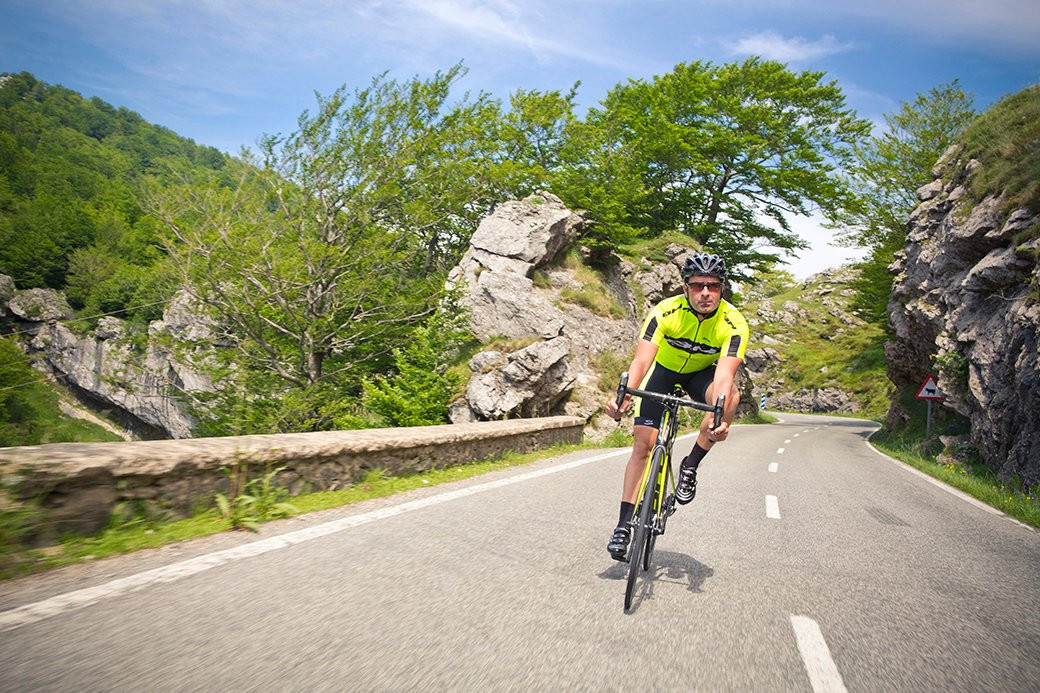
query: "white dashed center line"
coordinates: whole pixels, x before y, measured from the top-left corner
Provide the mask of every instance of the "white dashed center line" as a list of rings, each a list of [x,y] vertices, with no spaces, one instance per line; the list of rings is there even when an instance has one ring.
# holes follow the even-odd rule
[[[771,473],[776,473],[778,470],[778,463],[774,462],[769,464],[768,471]]]
[[[771,495],[766,495],[766,510],[767,518],[774,519],[780,519],[780,514],[778,502],[778,497]]]
[[[785,449],[786,448],[780,447],[782,448],[778,448],[777,453],[778,454],[783,454]]]
[[[792,615],[790,619],[796,638],[798,648],[814,693],[846,693],[846,689],[841,676],[832,658],[820,627],[813,619],[803,616]]]

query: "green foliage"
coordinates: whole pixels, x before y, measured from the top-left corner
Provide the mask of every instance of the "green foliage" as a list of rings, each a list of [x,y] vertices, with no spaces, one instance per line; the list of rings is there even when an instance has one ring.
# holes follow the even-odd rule
[[[1040,210],[1040,86],[1034,85],[1001,100],[968,126],[961,139],[965,157],[977,159],[983,166],[970,178],[969,187],[973,199],[980,201],[986,196],[1001,191],[1007,194],[1007,207],[1025,206],[1035,212]],[[1034,229],[1034,237],[1040,234],[1040,229]]]
[[[242,170],[239,180],[221,189],[211,180],[186,180],[171,186],[155,181],[149,188],[147,208],[166,224],[165,243],[180,280],[226,331],[231,348],[223,351],[213,373],[234,374],[238,382],[202,409],[214,412],[245,411],[246,431],[273,420],[271,414],[293,412],[273,430],[327,428],[344,408],[334,401],[353,395],[364,377],[393,370],[395,350],[406,350],[414,330],[442,304],[446,271],[455,264],[490,200],[486,177],[497,105],[483,96],[454,105],[448,102],[451,87],[464,71],[459,65],[426,81],[416,78],[402,84],[379,76],[369,87],[349,94],[343,89],[318,100],[317,111],[301,115],[298,130],[286,136],[264,138],[260,159]],[[376,406],[384,406],[401,381],[375,379],[369,389]],[[433,414],[412,412],[400,420],[427,420]]]
[[[891,294],[892,277],[887,268],[897,251],[905,246],[905,224],[917,203],[916,190],[932,180],[932,167],[975,115],[970,94],[964,94],[956,80],[918,95],[912,103],[903,103],[897,112],[885,116],[886,130],[855,149],[855,163],[848,168],[850,183],[857,195],[836,220],[845,227],[841,235],[843,244],[868,248],[868,258],[857,266],[862,272],[852,287],[858,294],[853,306],[868,319],[886,330],[888,326],[887,300]]]
[[[836,216],[848,193],[835,171],[851,157],[851,146],[868,133],[869,124],[854,117],[835,83],[823,84],[821,72],[791,73],[780,63],[752,58],[740,64],[715,65],[699,62],[677,65],[672,72],[649,81],[631,80],[611,90],[600,109],[593,109],[584,124],[575,129],[573,147],[582,154],[559,188],[565,201],[586,208],[598,223],[591,232],[591,242],[616,247],[637,234],[653,236],[675,230],[725,256],[739,278],[779,257],[758,249],[767,244],[786,252],[806,246],[790,229],[786,218],[791,214],[807,214],[811,205]],[[775,226],[760,221],[767,217]]]
[[[152,228],[135,199],[140,178],[162,161],[175,161],[188,168],[224,169],[228,158],[211,148],[201,147],[161,127],[148,124],[137,114],[113,107],[97,98],[88,100],[62,87],[46,85],[25,72],[6,76],[0,88],[0,267],[23,289],[45,286],[62,290],[69,280],[73,285],[70,300],[78,307],[104,303],[112,310],[128,308],[149,268],[159,256]],[[100,285],[119,272],[118,287]],[[95,287],[103,296],[91,297]]]
[[[223,469],[229,480],[229,490],[227,494],[215,493],[215,503],[220,514],[232,529],[247,529],[251,531],[258,531],[260,523],[272,519],[291,516],[299,511],[285,499],[290,498],[289,490],[275,484],[275,479],[285,468],[270,469],[269,464],[262,477],[248,479],[248,462],[237,459],[233,465]]]
[[[391,426],[416,426],[449,423],[447,407],[454,395],[460,379],[457,373],[451,369],[457,358],[461,346],[470,340],[460,317],[452,317],[443,313],[437,313],[423,325],[415,329],[403,347],[394,350],[394,373],[364,381],[363,408],[380,415]]]
[[[57,394],[51,385],[38,373],[31,368],[25,355],[12,339],[0,337],[0,447],[31,445],[61,442],[82,442],[120,440],[115,436],[97,425],[66,416],[59,410]]]

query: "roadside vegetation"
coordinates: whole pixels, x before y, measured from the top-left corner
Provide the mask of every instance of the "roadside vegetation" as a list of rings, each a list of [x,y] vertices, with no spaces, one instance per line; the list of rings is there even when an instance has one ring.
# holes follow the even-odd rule
[[[897,432],[878,431],[869,440],[878,450],[954,487],[1026,524],[1040,528],[1040,486],[1027,486],[1018,478],[1001,481],[994,472],[983,463],[978,451],[969,442],[955,442],[947,447],[940,438],[946,436],[962,436],[968,433],[968,423],[956,415],[934,406],[931,435],[927,434],[926,403],[915,400],[912,392],[900,392],[899,400],[911,418],[908,424]]]
[[[751,294],[757,298],[743,307],[745,316],[754,316],[759,307],[766,306],[769,310],[786,312],[784,304],[794,304],[800,316],[791,324],[764,320],[752,329],[752,347],[765,347],[764,338],[770,338],[770,347],[780,353],[781,363],[771,366],[767,381],[755,383],[763,391],[797,392],[802,389],[834,388],[850,394],[861,410],[854,415],[883,422],[891,402],[893,387],[886,377],[887,362],[884,351],[885,331],[874,323],[859,319],[853,324],[847,324],[831,312],[835,310],[821,301],[820,284],[773,284],[774,293],[764,296],[759,292]],[[828,295],[846,315],[852,316],[848,298],[842,295],[849,285],[833,284]]]
[[[388,476],[381,470],[372,470],[360,481],[345,489],[301,494],[290,498],[287,491],[271,483],[277,469],[269,469],[249,480],[239,476],[242,467],[226,470],[234,481],[228,494],[219,494],[211,505],[199,509],[191,518],[173,520],[162,514],[147,515],[131,507],[117,509],[107,529],[95,536],[65,536],[54,546],[34,549],[28,542],[41,516],[32,504],[13,504],[8,494],[10,484],[0,484],[0,579],[7,579],[73,564],[194,539],[234,529],[258,531],[264,522],[340,507],[415,489],[457,481],[579,450],[600,448],[603,444],[583,443],[556,446],[527,454],[507,454],[494,459],[399,476]]]

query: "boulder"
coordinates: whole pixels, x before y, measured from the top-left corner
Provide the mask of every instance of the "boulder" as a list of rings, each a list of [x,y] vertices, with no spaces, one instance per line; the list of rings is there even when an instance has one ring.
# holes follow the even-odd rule
[[[70,320],[74,314],[64,296],[60,293],[50,289],[35,288],[19,292],[7,302],[7,308],[14,316],[28,322],[41,323],[49,323],[61,320]]]
[[[574,383],[574,375],[568,372],[568,363],[571,345],[567,339],[559,338],[535,343],[509,355],[498,352],[484,352],[475,356],[469,366],[476,372],[468,386],[465,399],[468,407],[455,407],[452,422],[461,423],[471,420],[495,420],[509,418],[525,418],[554,415],[562,412],[560,405],[571,390]]]

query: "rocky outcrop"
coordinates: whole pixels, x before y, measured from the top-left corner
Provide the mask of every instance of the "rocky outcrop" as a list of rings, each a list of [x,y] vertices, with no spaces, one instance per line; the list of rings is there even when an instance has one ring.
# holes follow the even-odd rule
[[[469,366],[473,374],[464,396],[451,405],[451,420],[457,422],[562,414],[582,417],[590,422],[589,435],[617,427],[601,413],[606,399],[599,382],[601,375],[594,362],[608,354],[622,371],[632,350],[639,324],[648,309],[661,299],[681,291],[679,268],[692,249],[677,245],[667,247],[668,263],[613,261],[599,267],[593,288],[580,276],[581,270],[560,262],[561,255],[573,248],[586,222],[551,194],[542,192],[520,201],[504,203],[482,222],[460,264],[449,274],[449,284],[460,290],[462,303],[468,310],[471,330],[485,342],[499,336],[530,342],[510,354],[495,346],[472,357]],[[569,292],[594,291],[616,310],[606,316],[567,298]],[[744,393],[740,414],[757,411],[748,377],[744,373],[738,385]],[[582,255],[587,261],[590,253],[582,249]]]
[[[814,335],[813,339],[833,340],[864,325],[864,321],[850,311],[849,303],[854,293],[849,285],[858,275],[854,268],[842,267],[811,275],[801,283],[798,301],[765,298],[744,312],[752,329],[752,347],[746,352],[745,362],[758,395],[766,395],[766,409],[812,413],[856,413],[864,410],[856,395],[827,382],[815,387],[802,386],[784,374],[782,367],[792,344],[805,347],[793,335],[804,334],[808,327]],[[824,374],[833,366],[825,366],[819,370]]]
[[[860,411],[862,407],[857,403],[849,393],[836,388],[803,388],[793,393],[781,393],[770,399],[769,408],[784,411],[794,411],[810,413],[829,413],[842,412],[855,413]]]
[[[933,171],[934,181],[918,190],[919,205],[908,220],[906,249],[898,255],[892,268],[896,275],[888,313],[897,338],[886,346],[890,378],[897,386],[916,387],[933,371],[946,398],[942,404],[970,420],[972,442],[1004,481],[1018,474],[1029,484],[1040,483],[1040,299],[1037,292],[1040,281],[1038,264],[1040,216],[1026,209],[1007,209],[1002,196],[990,196],[975,204],[964,192],[969,176],[982,165],[976,160],[963,160],[956,146],[945,154]]]
[[[209,324],[189,306],[185,295],[178,295],[165,310],[163,320],[151,323],[147,346],[140,348],[128,335],[123,321],[111,316],[101,317],[92,335],[79,334],[63,324],[74,315],[62,295],[46,288],[16,292],[6,303],[7,312],[17,321],[20,331],[31,334],[26,347],[36,366],[53,377],[93,410],[102,412],[127,429],[132,437],[139,439],[191,437],[194,422],[185,405],[186,393],[212,392],[214,385],[192,365],[197,353],[165,347],[176,334],[179,343],[210,344],[213,339]],[[0,290],[7,284],[0,280]]]

